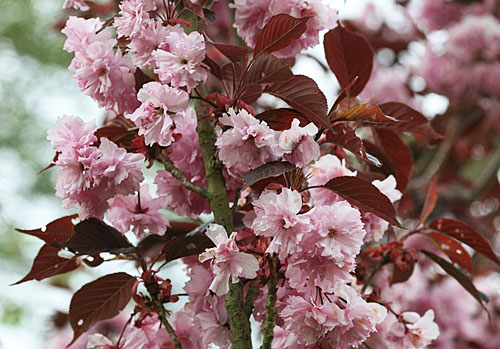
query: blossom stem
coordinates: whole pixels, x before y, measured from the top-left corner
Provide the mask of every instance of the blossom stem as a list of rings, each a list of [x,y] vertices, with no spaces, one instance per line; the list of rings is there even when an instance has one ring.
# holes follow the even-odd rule
[[[172,174],[172,176],[181,181],[185,188],[192,191],[196,193],[204,198],[208,198],[207,190],[203,188],[192,183],[190,179],[184,174],[184,172],[177,168],[166,156],[160,155],[159,160],[163,163],[166,170]]]
[[[216,149],[215,145],[216,137],[214,126],[211,121],[205,118],[206,111],[202,106],[201,101],[195,99],[195,109],[197,114],[198,122],[197,131],[204,164],[207,182],[208,199],[212,209],[214,216],[215,223],[220,224],[224,227],[229,234],[234,231],[233,216],[227,196],[225,182],[222,171],[223,167],[222,163],[215,157]],[[241,282],[236,283],[230,283],[229,292],[225,298],[225,302],[229,320],[230,329],[233,339],[233,349],[241,349],[252,348],[251,341],[251,332],[249,318],[245,312],[243,292],[243,286]]]
[[[263,343],[260,349],[271,349],[271,346],[274,336],[275,319],[277,314],[276,304],[277,298],[277,256],[274,256],[269,259],[269,276],[267,284],[268,288],[266,308],[266,314],[265,321],[263,327],[263,335],[264,333]]]

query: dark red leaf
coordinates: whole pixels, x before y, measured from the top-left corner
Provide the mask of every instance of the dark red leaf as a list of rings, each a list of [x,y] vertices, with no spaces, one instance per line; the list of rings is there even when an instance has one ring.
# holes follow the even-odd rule
[[[346,110],[339,113],[334,117],[332,121],[357,121],[362,123],[379,124],[384,124],[397,122],[394,118],[386,116],[380,109],[376,104],[372,104],[368,103],[354,106]]]
[[[102,252],[107,252],[116,254],[123,253],[125,254],[134,252],[135,248],[126,238],[126,237],[114,228],[95,218],[91,218],[77,224],[74,229],[75,233],[67,242],[63,243],[70,251],[81,254],[91,255]]]
[[[439,249],[449,257],[452,262],[457,264],[461,267],[466,270],[470,273],[472,273],[472,261],[470,256],[468,253],[459,242],[446,235],[439,233],[434,232],[426,235]]]
[[[73,339],[69,345],[73,344],[80,336],[91,328],[97,322],[111,318],[115,316],[127,305],[131,298],[137,283],[137,279],[123,272],[107,275],[85,285],[73,295],[70,306],[69,315],[69,321],[74,333]]]
[[[239,175],[244,179],[245,183],[243,189],[245,189],[261,180],[266,178],[279,176],[295,169],[295,166],[288,162],[275,161],[275,162],[268,163],[250,171]]]
[[[437,181],[435,176],[433,176],[431,180],[427,189],[426,197],[424,205],[420,216],[419,223],[420,224],[424,223],[426,219],[427,219],[434,209],[435,205],[437,201]]]
[[[235,45],[216,43],[212,43],[212,45],[216,47],[220,52],[230,60],[235,63],[239,62],[242,59],[248,54],[248,50],[239,46]]]
[[[275,130],[280,131],[285,130],[290,128],[292,121],[296,118],[301,121],[301,126],[304,127],[307,123],[307,121],[302,114],[292,109],[288,108],[280,108],[278,109],[268,110],[256,115],[257,119],[265,121],[269,126]]]
[[[229,81],[227,82],[231,82],[234,84],[239,81],[240,78],[242,74],[242,70],[241,66],[233,64],[234,63],[228,63],[222,66],[222,80]]]
[[[266,88],[264,92],[268,93],[283,100],[296,110],[301,113],[320,128],[329,128],[333,133],[333,129],[327,118],[327,102],[325,97],[314,81],[308,77],[300,75],[297,75],[286,81],[277,82]]]
[[[484,297],[482,293],[478,291],[470,279],[452,264],[444,259],[436,255],[431,252],[424,250],[419,251],[425,255],[441,267],[445,272],[456,280],[477,300],[485,311],[487,311],[483,303]]]
[[[206,56],[202,63],[206,64],[209,67],[210,73],[220,80],[222,80],[222,70],[219,64],[214,61],[207,56]]]
[[[23,278],[14,284],[19,284],[31,280],[37,280],[39,281],[49,277],[65,273],[74,270],[80,266],[80,261],[78,258],[74,257],[70,259],[58,257],[60,249],[46,244],[42,246],[42,247],[35,258],[30,272]]]
[[[446,234],[468,245],[494,262],[500,265],[500,260],[490,245],[486,238],[467,225],[459,221],[454,220],[452,219],[443,218],[433,221],[429,226],[430,228]]]
[[[411,132],[429,136],[433,138],[441,138],[442,136],[437,133],[432,127],[428,121],[427,118],[417,111],[402,103],[396,102],[390,102],[379,105],[379,106],[383,113],[392,117],[400,122],[389,125],[389,127],[403,131]]]
[[[206,249],[214,246],[212,241],[204,234],[195,234],[197,235],[179,237],[168,241],[165,243],[163,250],[164,257],[162,258],[166,261],[172,261],[176,259],[193,255],[197,255],[201,253]]]
[[[325,54],[329,67],[336,76],[342,89],[346,88],[357,76],[357,79],[348,92],[348,96],[357,96],[362,90],[368,81],[372,70],[374,54],[370,45],[364,37],[347,29],[340,24],[334,29],[329,31],[324,38],[324,46]]]
[[[393,267],[391,279],[391,284],[400,283],[407,281],[411,276],[413,274],[414,268],[414,263],[409,263],[406,269],[400,269],[395,262],[394,264],[392,264]]]
[[[371,183],[356,177],[344,176],[334,178],[325,184],[323,187],[327,188],[339,195],[353,205],[364,211],[370,212],[392,224],[400,227],[399,221],[398,223],[395,210],[389,199],[383,194],[373,185]]]
[[[284,81],[291,79],[293,75],[292,71],[290,70],[289,61],[280,59],[265,53],[258,56],[250,67],[246,75],[246,82],[250,84],[253,83],[268,83]]]
[[[385,128],[377,128],[376,130],[380,144],[390,161],[395,172],[394,174],[397,181],[397,189],[403,192],[411,177],[413,166],[413,158],[411,152],[396,132]]]
[[[372,155],[367,153],[362,140],[356,135],[354,130],[349,126],[343,123],[333,125],[334,132],[328,132],[326,136],[326,142],[332,143],[340,146],[350,151],[357,157],[375,166],[379,167],[382,165],[378,159]]]
[[[66,216],[53,221],[44,228],[29,230],[15,229],[19,232],[37,237],[45,242],[50,245],[66,241],[73,235],[74,231],[74,225],[72,220],[77,218],[77,215],[72,215],[70,216]]]
[[[203,12],[204,18],[207,24],[211,24],[217,21],[217,16],[215,12],[209,9],[205,8],[203,8]]]
[[[252,104],[256,102],[257,100],[262,94],[263,89],[261,84],[254,83],[256,84],[252,84],[245,86],[245,92],[241,95],[241,99],[246,103],[248,104]]]
[[[302,35],[307,28],[307,24],[306,24],[310,17],[299,18],[295,18],[285,14],[279,14],[271,18],[265,26],[257,39],[254,51],[254,56],[257,56],[261,52],[270,53],[285,48]]]

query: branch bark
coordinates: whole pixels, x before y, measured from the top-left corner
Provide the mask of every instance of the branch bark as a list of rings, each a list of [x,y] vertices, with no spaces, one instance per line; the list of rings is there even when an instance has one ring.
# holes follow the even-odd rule
[[[222,171],[223,167],[222,163],[215,157],[216,149],[215,145],[216,137],[213,123],[205,118],[206,111],[202,106],[200,100],[195,100],[195,107],[198,122],[197,131],[203,158],[207,182],[208,199],[210,203],[214,216],[215,223],[222,225],[230,235],[234,231],[233,217],[227,197],[225,182]],[[242,283],[230,283],[230,290],[225,298],[225,302],[229,320],[230,328],[233,339],[233,349],[243,349],[252,348],[250,322],[245,310]]]
[[[274,336],[275,319],[277,314],[276,304],[277,298],[277,256],[274,256],[269,259],[269,278],[267,283],[268,289],[266,308],[266,315],[263,327],[263,335],[264,333],[263,343],[260,349],[271,349],[271,346]]]

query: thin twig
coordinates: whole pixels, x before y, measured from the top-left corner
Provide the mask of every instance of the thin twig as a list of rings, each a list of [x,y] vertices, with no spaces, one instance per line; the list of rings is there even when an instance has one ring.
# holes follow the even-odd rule
[[[184,174],[184,172],[179,169],[164,155],[160,155],[158,158],[160,162],[164,164],[165,169],[172,174],[172,176],[181,181],[185,188],[194,192],[206,199],[208,199],[208,194],[207,190],[203,188],[192,183],[190,179]]]

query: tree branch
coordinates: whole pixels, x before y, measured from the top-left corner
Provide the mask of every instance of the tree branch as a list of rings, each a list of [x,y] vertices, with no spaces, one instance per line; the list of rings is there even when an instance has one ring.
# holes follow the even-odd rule
[[[216,149],[215,145],[216,137],[214,126],[211,121],[204,118],[206,111],[199,100],[195,100],[195,106],[198,122],[197,131],[203,159],[207,181],[207,185],[208,197],[214,216],[215,223],[223,225],[229,235],[234,230],[232,210],[230,209],[226,191],[225,180],[222,173],[223,165],[216,157]],[[235,283],[230,282],[229,292],[225,298],[225,302],[230,326],[230,330],[233,338],[233,349],[241,349],[252,348],[251,341],[251,332],[249,318],[246,313],[244,305],[243,286],[241,282]]]
[[[272,256],[269,260],[269,277],[267,285],[268,286],[268,290],[266,308],[266,315],[263,327],[263,335],[264,333],[263,343],[260,349],[271,349],[271,346],[274,336],[275,319],[277,314],[276,304],[277,298],[277,256]]]
[[[172,174],[172,176],[181,181],[185,188],[196,193],[206,199],[208,199],[208,195],[207,190],[203,188],[192,183],[190,179],[184,174],[182,170],[178,169],[167,157],[162,154],[158,157],[159,161],[164,164],[165,169]]]

